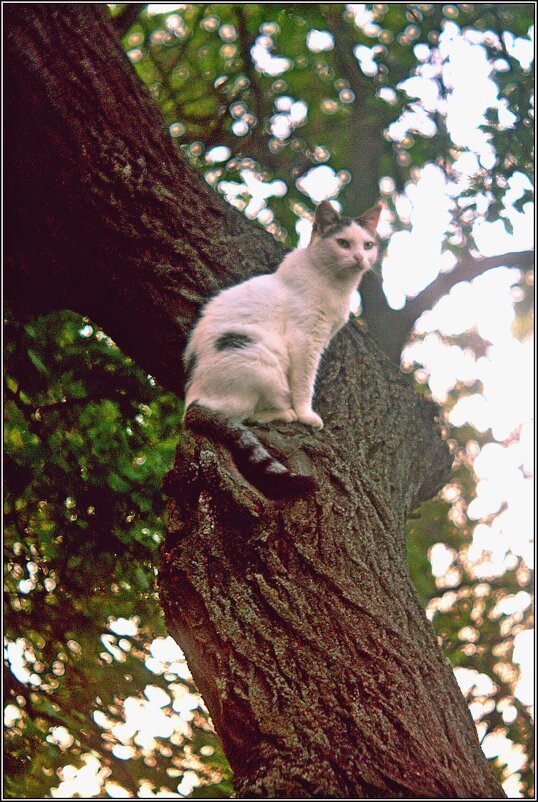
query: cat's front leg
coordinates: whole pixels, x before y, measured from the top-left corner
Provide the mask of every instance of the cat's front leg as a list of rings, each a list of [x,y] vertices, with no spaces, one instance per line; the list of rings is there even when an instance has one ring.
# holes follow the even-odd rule
[[[321,355],[321,350],[314,342],[303,339],[291,346],[289,351],[290,359],[290,388],[292,396],[292,403],[296,413],[298,421],[318,429],[323,428],[323,420],[312,408],[312,402],[315,380]]]
[[[306,408],[302,411],[297,413],[297,421],[304,423],[317,429],[322,429],[324,424],[322,418],[311,408]]]

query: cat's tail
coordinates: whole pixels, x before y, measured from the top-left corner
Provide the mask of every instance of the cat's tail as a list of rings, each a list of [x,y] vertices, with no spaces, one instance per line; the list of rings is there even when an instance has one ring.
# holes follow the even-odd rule
[[[269,498],[296,497],[313,493],[319,487],[313,476],[293,472],[270,454],[266,448],[249,428],[242,423],[231,421],[221,413],[194,402],[189,405],[183,422],[186,428],[211,438],[226,445],[232,454],[239,470],[246,479]]]

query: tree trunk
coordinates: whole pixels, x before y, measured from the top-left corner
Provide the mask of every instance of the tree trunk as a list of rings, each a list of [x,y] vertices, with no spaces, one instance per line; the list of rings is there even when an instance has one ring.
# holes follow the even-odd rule
[[[435,407],[419,397],[356,323],[342,329],[322,362],[315,404],[327,426],[320,434],[299,425],[260,427],[256,431],[294,467],[311,466],[321,483],[317,495],[288,502],[267,500],[241,477],[226,450],[199,436],[182,440],[168,485],[171,494],[168,538],[161,554],[160,590],[169,629],[184,650],[234,769],[238,794],[244,797],[503,797],[482,754],[468,710],[409,579],[403,532],[405,517],[414,506],[437,491],[448,476],[449,455],[434,419]],[[68,306],[94,318],[141,366],[167,387],[182,392],[181,354],[187,331],[204,298],[238,279],[274,268],[283,255],[275,240],[226,205],[182,159],[162,129],[162,121],[120,49],[104,10],[91,4],[19,4],[6,7],[6,294],[9,301],[30,314]]]
[[[315,497],[288,502],[267,501],[244,482],[227,452],[204,439],[188,440],[177,455],[176,498],[169,503],[168,534],[160,572],[161,593],[169,630],[182,646],[233,767],[239,797],[467,798],[503,796],[479,748],[475,729],[448,662],[441,653],[409,577],[403,529],[406,515],[417,503],[430,497],[446,479],[449,459],[434,422],[434,408],[420,397],[356,325],[350,324],[339,334],[323,361],[315,403],[327,426],[320,434],[284,425],[256,430],[295,467],[313,466],[321,487]]]

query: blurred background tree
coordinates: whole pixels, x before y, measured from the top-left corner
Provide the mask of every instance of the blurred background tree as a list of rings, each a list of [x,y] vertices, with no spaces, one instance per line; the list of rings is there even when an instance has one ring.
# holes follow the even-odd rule
[[[408,371],[422,391],[442,403],[454,459],[453,480],[438,497],[422,507],[408,525],[409,562],[418,589],[468,701],[485,750],[509,796],[532,797],[532,724],[530,702],[518,668],[532,622],[529,549],[524,548],[525,491],[487,504],[488,464],[512,473],[515,488],[528,487],[529,460],[523,449],[530,432],[522,404],[506,423],[486,424],[470,408],[481,397],[501,346],[480,320],[477,300],[498,315],[491,326],[510,328],[509,360],[527,351],[532,328],[533,286],[530,245],[533,155],[532,4],[213,4],[150,5],[131,3],[109,7],[128,57],[160,106],[171,137],[217,192],[291,248],[307,238],[315,203],[330,196],[350,214],[359,213],[380,195],[385,199],[384,236],[393,236],[379,276],[369,276],[361,288],[363,317],[385,351]],[[6,749],[5,796],[230,796],[230,774],[180,652],[166,635],[155,588],[156,549],[162,536],[164,504],[159,481],[172,462],[181,404],[135,366],[93,322],[68,311],[24,321],[6,310],[5,347]],[[423,256],[420,227],[435,228],[432,250]],[[466,302],[459,283],[476,278]],[[441,224],[432,223],[437,206],[446,210]],[[453,373],[442,377],[439,366],[450,363]],[[471,118],[473,135],[461,123],[461,116]]]

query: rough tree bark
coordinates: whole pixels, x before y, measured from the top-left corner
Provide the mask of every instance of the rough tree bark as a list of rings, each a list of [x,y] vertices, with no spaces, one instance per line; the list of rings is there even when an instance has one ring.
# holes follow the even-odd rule
[[[409,579],[402,526],[409,511],[441,486],[448,476],[449,457],[435,420],[435,407],[419,397],[358,325],[350,324],[342,330],[323,361],[315,401],[327,427],[318,435],[300,425],[258,427],[259,434],[293,465],[310,466],[321,482],[318,494],[289,503],[268,501],[243,480],[226,450],[200,436],[181,441],[170,481],[169,534],[162,553],[160,589],[169,630],[184,649],[234,770],[239,797],[503,797],[502,791],[481,752],[468,710]],[[67,307],[91,316],[147,371],[169,388],[182,392],[180,355],[188,329],[203,299],[234,280],[273,268],[283,255],[280,246],[220,200],[178,154],[162,129],[162,121],[120,50],[104,9],[92,4],[19,4],[6,7],[6,271],[6,297],[25,314]]]

